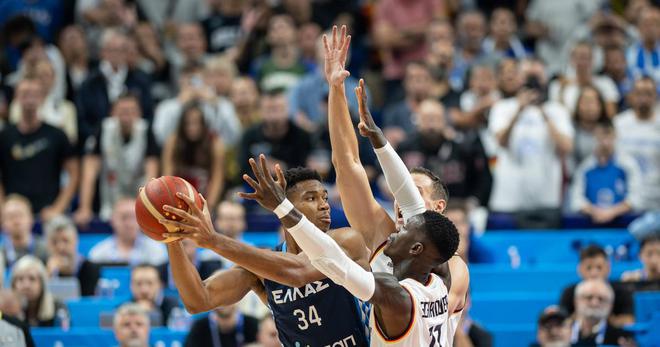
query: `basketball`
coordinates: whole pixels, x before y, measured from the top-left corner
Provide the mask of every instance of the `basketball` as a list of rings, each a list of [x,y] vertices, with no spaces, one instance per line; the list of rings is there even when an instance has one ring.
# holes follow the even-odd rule
[[[167,238],[162,236],[163,233],[174,232],[167,227],[159,223],[159,219],[166,219],[177,220],[179,217],[169,212],[163,210],[163,205],[169,205],[190,212],[185,201],[176,196],[177,191],[185,194],[193,199],[199,208],[203,208],[203,202],[195,188],[188,182],[180,177],[172,176],[163,176],[156,179],[150,180],[145,187],[140,188],[135,205],[135,210],[137,221],[143,233],[154,240],[166,243],[178,240],[178,238]]]

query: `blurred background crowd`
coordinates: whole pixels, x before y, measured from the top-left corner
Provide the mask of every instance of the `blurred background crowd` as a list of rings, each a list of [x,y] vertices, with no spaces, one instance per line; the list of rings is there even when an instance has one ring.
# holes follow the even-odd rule
[[[577,341],[601,334],[573,324],[596,310],[610,319],[606,336],[617,344],[632,343],[620,327],[634,322],[631,282],[659,283],[660,275],[660,84],[660,7],[652,0],[71,0],[4,0],[0,4],[0,194],[2,232],[0,265],[7,289],[0,292],[0,312],[34,327],[68,326],[72,318],[63,302],[68,291],[51,292],[55,279],[76,278],[81,296],[104,296],[112,284],[100,280],[103,265],[129,265],[131,303],[120,307],[112,322],[117,340],[148,339],[150,325],[192,326],[185,345],[206,345],[220,338],[222,347],[257,341],[257,346],[278,346],[273,322],[252,296],[238,307],[220,309],[192,323],[180,306],[169,274],[165,246],[142,236],[135,220],[133,197],[146,180],[163,175],[182,176],[207,198],[218,231],[243,240],[245,231],[276,231],[277,221],[258,207],[238,200],[234,193],[245,189],[240,176],[250,171],[246,160],[262,152],[285,169],[304,165],[317,170],[328,183],[335,227],[346,223],[336,191],[327,123],[327,84],[323,75],[323,51],[320,38],[332,25],[347,25],[352,38],[346,87],[351,117],[358,123],[357,101],[352,92],[360,77],[366,80],[372,114],[408,167],[424,166],[439,176],[450,193],[449,215],[462,230],[462,256],[473,263],[489,262],[488,252],[479,252],[479,235],[494,229],[624,228],[639,216],[631,229],[641,262],[637,271],[624,272],[623,282],[609,286],[611,251],[593,246],[579,248],[579,276],[586,281],[562,294],[561,309],[548,308],[539,319],[538,344],[555,337]],[[360,139],[361,158],[378,199],[390,209],[393,203],[368,141]],[[217,256],[186,245],[203,278],[231,264]],[[493,338],[480,326],[467,318],[456,345],[489,345]],[[82,251],[78,242],[87,234],[108,234]]]

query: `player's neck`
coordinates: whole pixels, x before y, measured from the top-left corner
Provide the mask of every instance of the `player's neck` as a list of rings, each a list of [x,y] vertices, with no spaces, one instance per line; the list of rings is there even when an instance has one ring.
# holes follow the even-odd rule
[[[404,279],[409,278],[419,282],[423,284],[427,283],[431,270],[428,266],[411,261],[404,261],[400,264],[396,264],[394,268],[394,273],[398,280],[400,281]]]

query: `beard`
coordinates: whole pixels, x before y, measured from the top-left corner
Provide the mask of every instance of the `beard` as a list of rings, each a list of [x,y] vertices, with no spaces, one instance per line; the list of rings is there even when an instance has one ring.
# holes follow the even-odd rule
[[[125,342],[124,346],[127,347],[146,347],[148,346],[144,341],[137,337],[133,337],[129,339],[129,340]]]
[[[608,307],[602,308],[595,308],[585,307],[583,310],[583,316],[590,319],[596,320],[600,320],[605,319],[608,317],[610,310]]]
[[[570,346],[570,342],[562,341],[552,341],[542,344],[542,347],[568,347]]]

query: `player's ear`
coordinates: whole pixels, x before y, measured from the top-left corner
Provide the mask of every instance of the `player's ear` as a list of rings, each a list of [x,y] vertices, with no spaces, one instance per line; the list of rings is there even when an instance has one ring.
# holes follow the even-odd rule
[[[444,199],[438,199],[440,200],[435,200],[433,203],[436,211],[437,211],[440,213],[444,213],[445,210],[447,206],[447,201]]]
[[[411,246],[410,250],[410,254],[414,255],[418,255],[422,253],[424,249],[424,247],[422,243],[420,242],[416,242]]]

